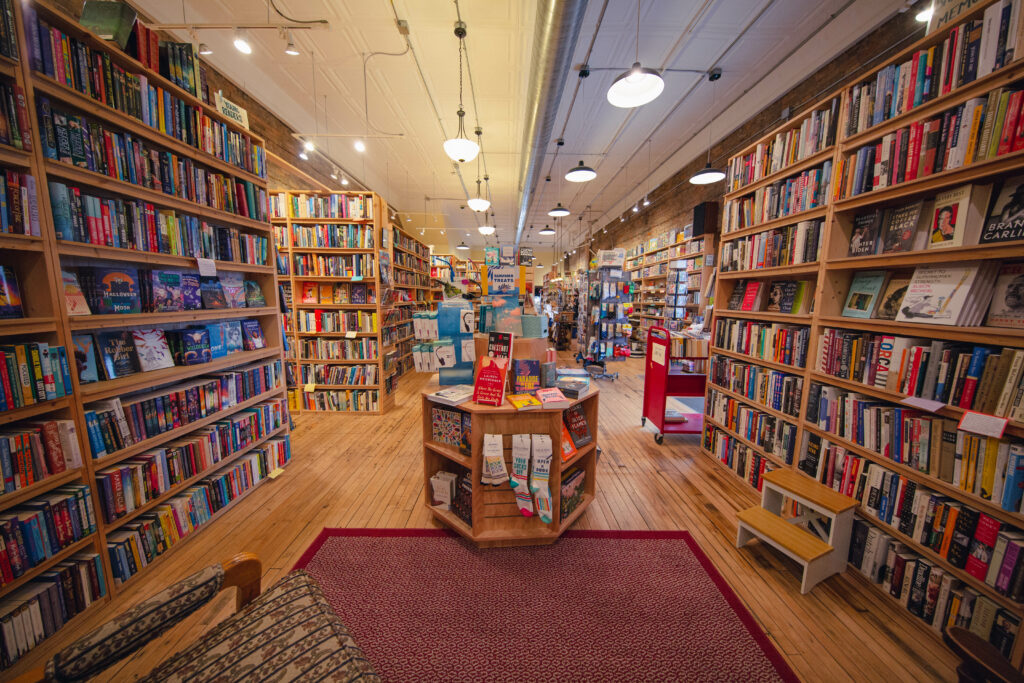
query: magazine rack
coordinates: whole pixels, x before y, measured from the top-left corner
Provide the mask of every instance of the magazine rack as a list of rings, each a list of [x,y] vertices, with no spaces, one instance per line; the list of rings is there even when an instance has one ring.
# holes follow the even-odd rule
[[[668,397],[704,397],[706,386],[706,374],[682,372],[681,368],[672,369],[672,360],[707,360],[702,357],[672,357],[671,352],[671,334],[665,327],[654,326],[649,329],[645,362],[643,408],[641,424],[645,426],[649,419],[658,431],[654,440],[659,444],[663,443],[664,434],[701,434],[703,427],[703,414],[689,414],[681,420],[666,420],[666,405]]]

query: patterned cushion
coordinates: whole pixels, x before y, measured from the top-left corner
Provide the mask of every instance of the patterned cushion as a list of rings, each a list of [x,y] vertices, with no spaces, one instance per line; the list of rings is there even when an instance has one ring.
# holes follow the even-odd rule
[[[50,681],[73,681],[84,680],[100,672],[137,649],[211,600],[219,591],[223,582],[224,574],[221,564],[204,569],[151,597],[96,629],[55,655],[46,665],[46,679]]]
[[[211,631],[199,637],[193,645],[158,665],[143,681],[263,681],[277,683],[288,681],[355,681],[378,682],[379,678],[310,575],[302,570],[289,574],[263,593],[242,611],[223,621]]]

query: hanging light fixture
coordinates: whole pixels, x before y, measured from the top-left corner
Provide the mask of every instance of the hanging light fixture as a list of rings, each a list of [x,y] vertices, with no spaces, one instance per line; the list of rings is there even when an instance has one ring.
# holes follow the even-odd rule
[[[362,140],[358,139],[354,143],[354,148],[356,151],[361,153],[366,151],[366,145]]]
[[[246,33],[244,29],[236,28],[233,43],[236,49],[240,52],[247,55],[252,53],[252,48],[250,43],[248,42]]]
[[[471,248],[467,245],[466,245],[464,241],[461,241],[456,247],[456,249],[462,251],[468,250]]]
[[[640,4],[638,0],[637,7],[636,40],[635,62],[629,70],[619,75],[609,88],[606,95],[608,102],[614,106],[622,108],[634,108],[650,102],[657,98],[664,89],[664,81],[659,73],[655,69],[643,67],[639,60],[639,42]]]
[[[546,224],[537,234],[545,236],[553,235],[557,232],[555,229]]]
[[[298,56],[300,53],[296,46],[295,46],[292,34],[289,29],[287,32],[287,43],[285,51],[285,54],[292,56]]]
[[[201,55],[209,55],[213,53],[212,49],[205,43],[200,43],[198,49],[198,53]]]
[[[458,20],[455,25],[455,34],[459,41],[459,108],[457,112],[458,120],[458,126],[455,136],[445,141],[443,145],[446,154],[454,161],[462,163],[473,160],[479,152],[479,146],[466,137],[464,122],[465,113],[462,101],[463,86],[462,75],[462,63],[464,47],[464,40],[466,33],[466,24]]]
[[[554,217],[561,217],[570,215],[571,212],[566,208],[559,202],[556,207],[549,210],[548,215]]]
[[[711,159],[712,132],[711,128],[714,118],[708,123],[709,139],[706,166],[689,179],[690,183],[696,185],[705,185],[714,183],[725,179],[726,175],[722,169],[711,166]],[[715,82],[721,77],[721,69],[715,68],[708,72],[708,78],[710,82]],[[713,86],[713,100],[712,111],[714,111],[716,86]]]
[[[469,199],[467,203],[470,209],[476,212],[486,212],[490,206],[491,202],[485,197],[481,193],[480,165],[482,155],[477,154],[477,196]],[[475,130],[478,147],[482,150],[482,128],[478,127]],[[490,180],[486,175],[485,179]]]
[[[581,159],[578,165],[570,169],[564,176],[567,181],[579,183],[587,182],[596,178],[597,174],[593,168],[586,166]]]
[[[635,214],[636,213],[639,211],[639,203],[637,203],[633,205],[632,210]]]
[[[649,200],[648,195],[645,194],[642,204],[645,207],[649,206],[651,202]]]
[[[478,227],[479,233],[483,235],[488,236],[492,235],[497,229],[492,225],[486,224]]]
[[[343,176],[340,181],[343,186],[347,186],[349,183],[348,178]]]
[[[924,23],[928,23],[931,19],[933,15],[934,11],[934,5],[929,5],[916,13],[915,18],[916,21]]]

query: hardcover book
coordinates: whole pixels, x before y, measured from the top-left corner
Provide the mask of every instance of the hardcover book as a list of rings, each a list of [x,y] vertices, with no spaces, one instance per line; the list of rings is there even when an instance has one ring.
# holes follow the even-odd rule
[[[200,290],[202,301],[202,307],[205,309],[224,309],[229,307],[220,281],[217,277],[200,277]]]
[[[0,266],[0,318],[20,318],[24,316],[20,289],[13,269],[7,266]]]
[[[564,414],[563,419],[575,446],[580,448],[592,442],[592,436],[583,406],[582,404],[577,404],[567,409]]]
[[[1014,241],[1024,239],[1024,175],[1018,175],[1005,180],[990,209],[978,242],[983,244]]]
[[[67,310],[69,316],[90,315],[91,311],[79,283],[76,272],[62,270],[61,273],[63,285],[65,302]]]
[[[234,353],[243,350],[243,335],[240,321],[236,320],[223,322],[225,350],[227,354]]]
[[[875,318],[886,320],[895,320],[904,297],[911,280],[911,274],[897,274],[891,275],[882,292],[875,310]]]
[[[141,312],[141,303],[137,270],[132,268],[106,268],[98,267],[90,269],[92,281],[96,289],[96,301],[98,307],[94,314],[133,314]]]
[[[96,335],[105,374],[107,379],[115,379],[138,373],[140,369],[139,359],[134,344],[131,331],[114,331],[112,332],[101,332]]]
[[[980,234],[991,191],[991,185],[965,185],[939,194],[935,197],[927,248],[932,249],[963,246],[977,244]]]
[[[504,401],[504,393],[511,359],[513,344],[513,337],[512,333],[496,332],[489,332],[487,355],[479,360],[476,377],[474,383],[474,402],[486,405],[501,406]]]
[[[246,308],[246,303],[245,288],[243,274],[237,271],[221,272],[218,276],[225,299],[229,308]]]
[[[352,283],[350,293],[351,304],[364,304],[368,303],[367,298],[367,289],[365,284],[353,284]]]
[[[454,385],[449,387],[445,387],[437,391],[430,394],[429,397],[432,401],[452,406],[458,405],[472,398],[474,388],[470,385]]]
[[[253,308],[266,306],[266,299],[259,284],[255,281],[251,280],[244,280],[245,302],[247,307]]]
[[[882,225],[883,213],[880,209],[869,213],[856,215],[854,219],[848,253],[849,257],[865,256],[877,253],[881,241],[879,237]]]
[[[132,330],[132,336],[140,367],[142,371],[147,371],[165,368],[174,367],[174,362],[164,331],[159,329]]]
[[[187,328],[179,331],[182,365],[196,365],[210,362],[212,358],[208,331],[204,328]]]
[[[158,270],[150,271],[151,303],[155,312],[171,312],[184,310],[184,303],[181,280],[181,273],[176,271]]]
[[[99,360],[96,340],[92,334],[73,334],[72,339],[74,347],[74,358],[80,384],[91,383],[106,379],[102,372],[102,366]]]
[[[210,343],[211,357],[214,359],[226,356],[228,352],[226,346],[225,329],[226,323],[211,323],[204,326],[208,332]]]
[[[571,402],[557,387],[539,389],[535,392],[535,396],[540,400],[544,409],[563,409],[568,408]]]
[[[266,342],[259,321],[252,319],[241,320],[241,324],[243,339],[243,346],[245,350],[256,350],[266,348]]]
[[[431,438],[434,442],[456,448],[460,448],[463,441],[463,412],[458,410],[436,406],[431,408]]]
[[[512,383],[512,391],[517,394],[531,394],[540,388],[540,361],[531,359],[516,359],[512,361],[512,370],[513,374]]]
[[[858,271],[852,278],[846,301],[841,315],[845,317],[862,318],[871,318],[879,299],[879,295],[886,283],[887,275],[886,271]]]
[[[184,272],[180,274],[180,281],[184,310],[199,310],[203,307],[200,289],[200,279],[197,273],[191,272]]]
[[[561,426],[560,447],[561,459],[563,463],[572,459],[577,453],[577,449],[573,442],[568,430],[564,424]]]
[[[565,520],[582,503],[585,490],[584,486],[585,480],[585,470],[581,468],[572,468],[563,475],[561,487],[560,504],[560,520]]]
[[[895,208],[887,212],[882,233],[882,253],[889,253],[909,251],[916,248],[915,237],[920,231],[921,223],[930,218],[923,199],[909,204]]]
[[[931,324],[957,325],[978,274],[979,266],[978,261],[956,266],[932,265],[918,267],[915,271],[895,321]]]
[[[538,409],[542,407],[542,403],[529,393],[508,394],[508,400],[518,411],[522,411]]]
[[[991,303],[988,312],[987,325],[995,327],[1016,328],[1024,328],[1024,263],[1004,263],[1000,267]]]

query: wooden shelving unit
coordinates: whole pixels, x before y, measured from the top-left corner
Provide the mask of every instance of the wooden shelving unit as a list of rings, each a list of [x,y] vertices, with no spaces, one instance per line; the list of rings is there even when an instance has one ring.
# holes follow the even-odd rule
[[[0,512],[4,513],[70,483],[89,486],[96,529],[0,588],[0,602],[21,586],[81,551],[99,554],[107,595],[93,603],[86,612],[101,609],[125,587],[114,579],[108,536],[132,520],[139,521],[160,504],[183,495],[187,488],[204,485],[202,480],[230,469],[234,462],[272,440],[288,440],[285,382],[206,417],[154,435],[100,459],[92,458],[84,406],[100,399],[120,398],[123,404],[136,395],[173,387],[218,371],[238,370],[253,363],[282,363],[282,331],[273,268],[275,256],[266,214],[266,181],[262,175],[164,132],[34,69],[27,29],[29,12],[94,52],[108,55],[112,65],[131,75],[144,76],[150,85],[179,100],[186,110],[248,140],[253,154],[245,164],[262,155],[263,140],[220,114],[217,110],[82,27],[54,3],[43,0],[13,3],[15,32],[21,60],[0,59],[0,79],[18,85],[24,93],[33,151],[0,148],[0,165],[34,177],[40,235],[0,234],[0,264],[13,268],[21,286],[25,318],[0,321],[0,344],[41,342],[66,348],[71,366],[71,394],[0,413],[0,427],[16,430],[26,420],[69,420],[74,423],[83,466],[57,474],[12,493],[0,494]],[[252,263],[213,259],[217,271],[234,271],[259,284],[267,301],[263,307],[140,314],[69,316],[65,307],[61,269],[89,266],[198,270],[197,252],[162,253],[73,241],[58,236],[47,181],[58,181],[108,199],[139,200],[151,203],[153,209],[236,231],[239,236],[266,239],[266,261],[254,257]],[[219,208],[211,194],[206,204],[46,158],[37,101],[44,96],[54,109],[78,113],[112,131],[125,133],[151,150],[170,153],[230,183],[249,183],[254,203],[243,213]],[[71,335],[94,331],[148,328],[172,329],[231,319],[254,319],[260,322],[267,345],[261,350],[233,353],[208,363],[143,372],[116,379],[85,384],[79,383]],[[279,401],[283,422],[260,438],[160,493],[154,502],[141,505],[126,518],[107,521],[98,471],[190,436],[220,420],[228,420],[261,402]],[[266,477],[214,513],[212,518],[151,559],[150,565],[186,543],[191,535],[211,525],[228,507],[265,481]],[[4,673],[12,676],[39,662],[45,648],[36,646]],[[139,566],[132,579],[147,570]],[[75,624],[84,612],[68,621]]]
[[[387,204],[374,192],[335,192],[294,189],[273,193],[271,204],[275,243],[285,258],[279,264],[278,281],[292,299],[286,325],[291,353],[289,357],[295,384],[289,391],[290,405],[295,412],[381,414],[393,407],[399,340],[392,333],[391,317],[402,309],[391,304],[381,273],[383,254],[388,265],[388,277],[396,289],[395,276],[407,270],[395,264],[394,255],[406,253],[393,249],[393,229],[387,221]],[[372,265],[359,276],[344,276],[296,273],[298,261],[310,258],[331,261],[361,260]],[[308,318],[319,315],[343,318],[347,316],[368,316],[368,324],[352,326],[348,331],[318,331]],[[374,381],[358,385],[346,384],[343,388],[323,374],[334,368],[344,371],[355,366],[374,373]],[[363,211],[338,210],[316,217],[310,217],[309,202],[332,201],[361,202]],[[321,302],[321,286],[341,288],[348,303]],[[327,234],[342,233],[359,246],[326,246]],[[351,303],[353,288],[365,289],[365,303]],[[316,302],[304,302],[304,293],[309,286],[316,290]],[[324,353],[317,359],[320,344],[333,345],[339,352]],[[337,407],[317,408],[319,397],[323,397],[323,406],[338,397]],[[348,347],[360,347],[354,355],[342,357],[338,353],[351,354]]]
[[[433,385],[422,392],[422,413],[424,460],[424,503],[435,518],[481,547],[551,544],[570,527],[594,499],[596,484],[598,417],[598,388],[593,388],[586,396],[570,405],[582,404],[593,440],[581,449],[567,462],[561,462],[559,450],[564,410],[544,410],[518,411],[506,400],[502,407],[483,406],[468,401],[454,408],[471,415],[471,451],[468,456],[453,447],[432,441],[432,407],[451,408],[431,401],[429,395],[440,387]],[[553,449],[549,485],[552,497],[552,521],[545,524],[536,513],[530,517],[523,516],[517,508],[513,491],[507,483],[497,487],[481,485],[483,434],[501,434],[507,470],[511,472],[511,443],[513,434],[542,434],[551,435]],[[454,513],[431,505],[431,477],[440,470],[470,475],[473,485],[471,525]],[[562,476],[574,466],[585,470],[583,501],[564,519],[560,518]]]
[[[1024,77],[1024,62],[1014,61],[984,77],[940,95],[921,106],[846,137],[846,115],[855,85],[874,81],[880,69],[907,61],[914,52],[941,44],[949,32],[944,29],[905,48],[870,73],[863,74],[755,142],[729,161],[733,169],[742,157],[780,134],[800,127],[813,111],[827,107],[838,97],[840,115],[835,142],[747,184],[731,184],[725,198],[712,331],[712,369],[709,374],[702,451],[734,472],[741,449],[766,460],[770,468],[797,468],[811,435],[839,447],[874,467],[879,466],[937,494],[992,517],[1009,529],[1024,530],[1024,515],[911,466],[894,461],[870,449],[823,429],[806,418],[812,383],[856,393],[890,406],[908,408],[900,403],[907,395],[827,374],[818,367],[822,334],[830,328],[1019,348],[1024,347],[1024,333],[1017,329],[934,325],[841,317],[852,274],[867,270],[910,271],[916,266],[988,259],[999,261],[1024,257],[1024,241],[855,257],[847,256],[855,215],[924,199],[967,183],[991,183],[1024,170],[1024,154],[1015,152],[845,198],[834,184],[842,180],[838,172],[828,179],[831,184],[820,205],[765,220],[737,221],[736,204],[761,188],[829,163],[834,170],[864,145],[881,142],[882,137],[916,121],[925,120]],[[818,253],[800,262],[731,265],[729,249],[735,254],[743,242],[773,230],[795,228],[802,220],[822,223]],[[726,310],[733,288],[740,279],[761,281],[806,280],[814,294],[812,314],[800,315],[756,311]],[[750,323],[787,326],[791,338],[797,330],[806,330],[806,363],[780,362],[780,357],[730,345],[724,335],[724,325]],[[1017,602],[953,565],[945,557],[898,530],[899,519],[887,525],[862,504],[859,517],[1017,618],[1024,618],[1024,603]],[[797,411],[765,405],[738,386],[728,385],[729,366],[748,366],[790,378],[800,403]],[[792,454],[772,452],[729,423],[738,404],[756,410],[792,429]],[[932,412],[918,408],[924,416],[957,420],[965,413],[960,407],[945,405]],[[1018,668],[1024,667],[1024,637],[1017,635],[1009,661]],[[1004,439],[1024,437],[1024,424],[1010,419]],[[979,19],[991,2],[983,2],[955,22]],[[715,401],[734,401],[731,409],[715,412]],[[723,445],[729,441],[736,444],[731,463]]]
[[[429,247],[403,228],[398,222],[392,221],[390,225],[390,238],[387,243],[391,247],[394,287],[396,294],[391,319],[385,322],[385,333],[391,334],[396,340],[396,358],[391,370],[398,376],[415,370],[412,355],[412,316],[415,311],[434,310],[440,297],[441,290],[431,278],[431,251]]]

